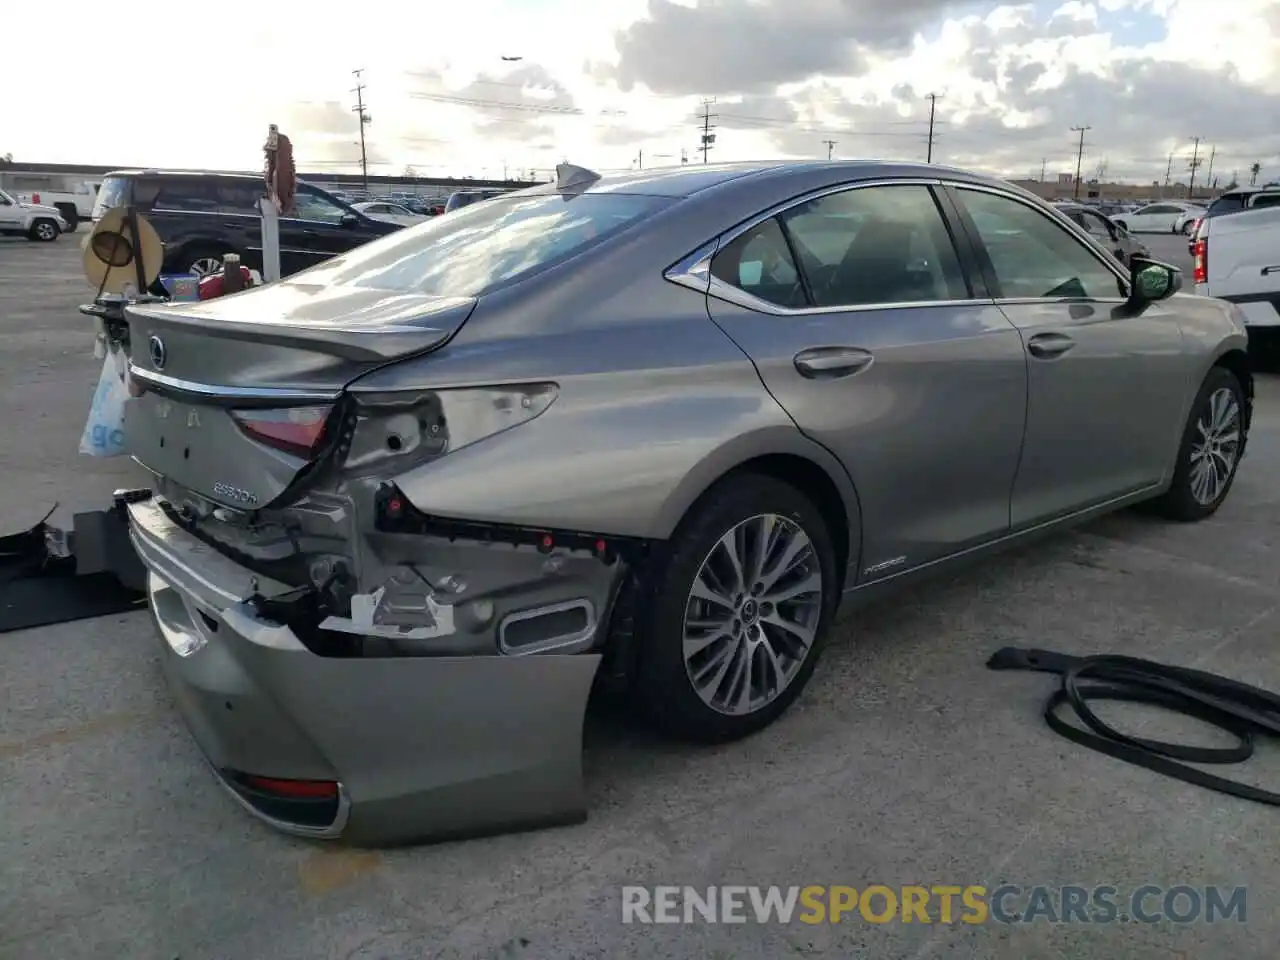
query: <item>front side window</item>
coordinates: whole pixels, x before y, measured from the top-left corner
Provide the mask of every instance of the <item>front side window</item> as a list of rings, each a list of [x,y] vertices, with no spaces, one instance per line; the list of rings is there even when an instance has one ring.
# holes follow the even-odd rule
[[[976,228],[980,243],[986,248],[1003,299],[1092,299],[1123,298],[1126,294],[1120,278],[1104,264],[1090,247],[1032,206],[1000,195],[960,187],[956,193]]]
[[[653,196],[604,193],[588,193],[576,195],[544,194],[529,196],[515,195],[468,207],[374,241],[292,277],[302,283],[343,284],[399,292],[448,297],[478,296],[496,285],[564,261],[666,207],[672,200]]]
[[[762,300],[782,307],[797,308],[808,305],[805,291],[782,229],[776,219],[771,218],[742,233],[716,254],[711,265],[711,273],[717,279]]]
[[[299,187],[295,194],[293,218],[334,224],[340,223],[347,213],[346,209],[325,195]]]
[[[794,207],[781,215],[807,280],[815,306],[829,307],[957,300],[969,297],[967,283],[946,225],[929,188],[917,185],[855,188],[824,196]]]

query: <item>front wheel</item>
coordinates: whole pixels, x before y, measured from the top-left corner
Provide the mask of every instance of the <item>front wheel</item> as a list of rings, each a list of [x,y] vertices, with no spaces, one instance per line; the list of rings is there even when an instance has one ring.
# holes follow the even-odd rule
[[[51,242],[56,240],[61,232],[55,220],[44,218],[38,218],[32,224],[28,233],[29,239],[36,242]]]
[[[831,534],[820,511],[799,490],[774,478],[751,474],[730,478],[703,499],[679,527],[638,624],[639,661],[633,693],[639,707],[662,732],[679,739],[708,743],[736,740],[764,728],[782,714],[801,692],[814,670],[837,601],[840,579]]]
[[[1214,366],[1206,377],[1192,407],[1184,432],[1171,487],[1156,503],[1159,512],[1170,519],[1182,522],[1195,522],[1211,516],[1225,500],[1234,481],[1246,441],[1246,399],[1241,381],[1230,370]]]

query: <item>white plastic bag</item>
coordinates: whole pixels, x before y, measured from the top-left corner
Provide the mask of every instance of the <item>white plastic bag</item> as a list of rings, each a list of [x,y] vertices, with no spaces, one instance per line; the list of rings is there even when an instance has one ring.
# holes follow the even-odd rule
[[[105,458],[126,454],[124,430],[125,404],[128,398],[128,390],[115,356],[109,353],[104,359],[102,371],[91,405],[88,418],[79,445],[79,452],[85,455]]]

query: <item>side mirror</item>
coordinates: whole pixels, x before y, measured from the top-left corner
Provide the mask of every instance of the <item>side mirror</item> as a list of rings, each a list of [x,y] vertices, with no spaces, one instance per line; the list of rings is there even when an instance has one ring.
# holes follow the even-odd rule
[[[1136,254],[1130,258],[1130,294],[1125,306],[1127,312],[1138,313],[1149,304],[1166,299],[1179,292],[1182,286],[1182,276],[1181,271],[1170,265]]]
[[[355,213],[345,213],[341,218],[340,223],[341,227],[349,229],[355,227],[360,223],[360,219]]]

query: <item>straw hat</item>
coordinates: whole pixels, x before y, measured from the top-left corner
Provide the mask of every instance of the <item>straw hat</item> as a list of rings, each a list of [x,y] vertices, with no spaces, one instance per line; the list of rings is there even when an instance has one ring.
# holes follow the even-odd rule
[[[83,242],[83,269],[86,277],[95,289],[101,288],[103,293],[122,294],[127,286],[137,286],[137,272],[133,258],[140,257],[146,286],[150,286],[159,275],[163,256],[163,245],[154,228],[140,214],[136,216],[138,235],[136,243],[129,228],[126,207],[118,207],[105,212]]]

